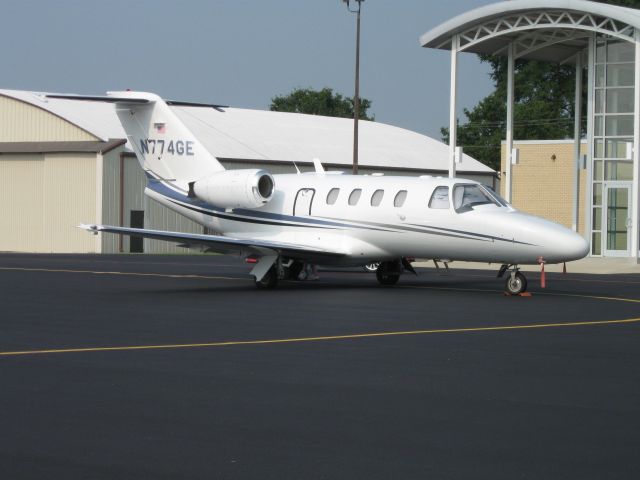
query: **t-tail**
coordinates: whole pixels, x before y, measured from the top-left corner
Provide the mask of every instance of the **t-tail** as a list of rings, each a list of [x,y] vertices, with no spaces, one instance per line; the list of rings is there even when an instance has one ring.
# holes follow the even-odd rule
[[[217,159],[207,151],[203,145],[174,113],[163,99],[151,92],[108,92],[109,97],[116,98],[116,111],[121,123],[143,169],[156,177],[173,182],[186,189],[189,183],[225,169]]]
[[[187,192],[189,197],[196,197],[220,208],[256,208],[262,206],[271,200],[275,188],[274,179],[268,172],[259,169],[225,170],[221,164],[201,143],[171,109],[169,104],[180,105],[204,106],[206,105],[172,101],[166,102],[157,95],[152,93],[132,91],[107,92],[107,96],[47,95],[52,98],[106,102],[115,104],[116,112],[129,141],[144,171],[157,179],[171,184]]]

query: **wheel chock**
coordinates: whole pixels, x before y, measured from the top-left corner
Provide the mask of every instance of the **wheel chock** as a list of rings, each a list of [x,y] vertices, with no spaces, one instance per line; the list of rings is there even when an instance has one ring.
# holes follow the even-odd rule
[[[513,296],[526,297],[532,297],[532,294],[529,292],[523,292],[515,295],[506,291],[502,293],[505,296],[509,296],[509,297]]]

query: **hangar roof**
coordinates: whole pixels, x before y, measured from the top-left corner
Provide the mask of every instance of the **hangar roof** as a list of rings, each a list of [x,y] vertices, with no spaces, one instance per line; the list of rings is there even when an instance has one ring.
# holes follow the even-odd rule
[[[420,43],[423,47],[450,50],[452,35],[461,34],[461,48],[465,51],[484,54],[500,54],[505,52],[508,44],[516,39],[522,44],[518,58],[522,58],[571,63],[570,57],[586,47],[589,32],[598,32],[633,41],[633,28],[640,28],[640,11],[636,9],[582,0],[514,0],[499,2],[474,9],[453,18],[424,33],[420,38]]]
[[[308,162],[318,157],[323,163],[348,167],[352,164],[353,120],[347,119],[310,115],[224,107],[220,109],[197,107],[171,106],[175,113],[214,156],[222,159],[265,160],[287,162]],[[359,127],[359,165],[365,167],[448,171],[448,146],[439,141],[412,131],[377,122],[361,121]],[[85,101],[45,98],[46,93],[11,90],[0,90],[0,94],[34,105],[59,116],[103,140],[126,138],[112,104]],[[473,173],[494,173],[493,170],[469,156],[465,155],[458,171]]]

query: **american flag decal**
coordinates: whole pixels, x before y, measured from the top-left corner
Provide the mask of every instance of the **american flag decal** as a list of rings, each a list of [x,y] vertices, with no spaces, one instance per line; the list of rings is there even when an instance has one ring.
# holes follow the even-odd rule
[[[154,123],[154,128],[156,132],[160,134],[164,134],[166,130],[165,124],[163,123]]]

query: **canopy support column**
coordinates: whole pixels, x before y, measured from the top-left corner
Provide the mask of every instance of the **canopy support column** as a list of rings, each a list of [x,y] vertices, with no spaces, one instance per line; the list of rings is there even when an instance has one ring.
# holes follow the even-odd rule
[[[511,41],[508,46],[508,60],[507,83],[507,101],[506,105],[507,109],[506,132],[506,150],[505,154],[506,172],[505,187],[504,191],[507,202],[512,203],[512,162],[513,140],[513,128],[514,120],[513,116],[514,102],[514,72],[515,68],[514,49],[514,45]]]
[[[634,130],[633,153],[633,175],[631,221],[632,234],[631,243],[631,257],[636,263],[638,262],[639,238],[640,229],[638,224],[640,211],[640,193],[639,189],[640,175],[640,72],[640,31],[636,28],[634,32],[635,44],[635,54],[634,111]]]
[[[578,232],[579,205],[580,185],[581,130],[582,102],[582,51],[576,55],[576,78],[575,82],[574,129],[574,174],[572,216],[572,230]]]
[[[457,120],[456,116],[457,104],[457,65],[459,45],[460,44],[458,35],[453,35],[451,41],[452,41],[451,48],[450,97],[450,114],[449,137],[449,178],[455,178],[456,174],[456,170],[455,155],[457,143]]]

